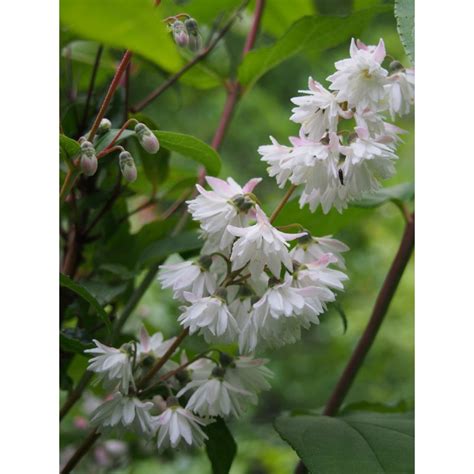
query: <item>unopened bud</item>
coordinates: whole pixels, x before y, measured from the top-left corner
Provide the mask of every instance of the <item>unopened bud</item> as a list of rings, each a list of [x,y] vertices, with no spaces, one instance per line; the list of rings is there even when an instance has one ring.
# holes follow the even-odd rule
[[[140,143],[146,152],[153,154],[158,153],[160,146],[159,142],[157,138],[153,133],[146,125],[142,123],[138,123],[135,127],[135,132]]]
[[[97,170],[98,166],[98,161],[96,155],[95,150],[92,144],[86,140],[81,141],[81,151],[80,166],[83,173],[87,176],[91,176],[95,174]]]
[[[389,65],[389,72],[391,73],[395,73],[401,71],[402,71],[405,69],[403,65],[398,61],[394,60]]]
[[[189,37],[188,46],[191,51],[195,52],[201,49],[201,38],[196,20],[192,18],[188,18],[184,23]]]
[[[225,369],[221,367],[217,366],[212,370],[211,374],[213,377],[220,378],[224,377],[225,373]]]
[[[174,22],[171,26],[173,35],[173,37],[177,45],[181,47],[185,47],[188,46],[189,40],[189,36],[185,25],[181,20],[180,22],[179,20]]]
[[[119,163],[121,172],[125,179],[129,182],[134,182],[137,177],[137,170],[133,158],[129,152],[124,151],[119,154]]]
[[[110,120],[106,118],[103,118],[101,121],[97,130],[97,134],[100,135],[104,134],[110,130],[112,125]]]
[[[226,353],[222,352],[220,354],[219,360],[220,364],[224,367],[226,367],[230,366],[233,362],[233,357]]]
[[[212,257],[209,255],[202,255],[199,259],[198,261],[201,268],[205,270],[208,270],[212,264]]]

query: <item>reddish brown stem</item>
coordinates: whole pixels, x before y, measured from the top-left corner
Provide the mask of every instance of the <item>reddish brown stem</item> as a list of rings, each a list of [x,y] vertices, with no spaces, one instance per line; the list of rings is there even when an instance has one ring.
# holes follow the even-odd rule
[[[254,15],[253,23],[246,40],[243,50],[243,54],[244,56],[253,48],[259,29],[263,12],[265,5],[265,0],[257,0],[255,8]]]
[[[414,246],[414,214],[411,214],[410,218],[406,224],[404,232],[399,248],[379,293],[370,319],[363,334],[330,397],[324,409],[323,414],[327,416],[335,416],[342,404],[356,377],[378,333],[405,269],[410,259]],[[301,460],[295,471],[295,474],[307,472]]]
[[[85,438],[83,442],[66,464],[61,471],[61,474],[66,474],[70,473],[77,464],[88,451],[99,437],[100,437],[100,433],[95,429],[90,432],[88,436]]]
[[[225,136],[229,124],[232,118],[234,111],[236,105],[239,98],[240,92],[240,86],[237,82],[233,82],[229,84],[229,92],[227,96],[226,101],[218,126],[211,143],[211,146],[217,150],[219,149]]]
[[[129,63],[132,55],[131,51],[127,50],[121,60],[118,66],[114,76],[104,99],[88,136],[88,139],[91,143],[95,135],[102,119],[103,118],[112,98]]]

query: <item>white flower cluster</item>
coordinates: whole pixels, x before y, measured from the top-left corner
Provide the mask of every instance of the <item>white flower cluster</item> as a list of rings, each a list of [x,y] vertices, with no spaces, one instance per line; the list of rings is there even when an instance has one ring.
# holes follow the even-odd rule
[[[188,202],[190,212],[195,220],[199,221],[205,242],[202,255],[196,261],[186,261],[160,267],[159,280],[164,288],[171,288],[174,292],[174,297],[184,302],[179,321],[191,334],[198,333],[209,343],[238,343],[241,354],[253,353],[258,346],[269,346],[276,347],[299,340],[301,328],[308,328],[311,323],[319,323],[318,316],[325,311],[327,303],[335,300],[335,290],[342,290],[347,275],[332,267],[333,263],[344,269],[343,253],[349,249],[345,244],[329,237],[313,238],[308,232],[286,233],[273,226],[259,205],[253,191],[260,179],[253,179],[241,188],[231,177],[226,181],[208,176],[207,181],[211,189],[207,190],[198,185],[199,196]],[[290,250],[290,241],[297,240],[296,245]]]
[[[340,212],[347,207],[349,201],[360,198],[363,193],[376,191],[380,186],[380,180],[389,178],[395,173],[394,162],[397,158],[395,152],[402,130],[387,121],[387,112],[392,119],[409,113],[414,99],[414,70],[405,69],[397,60],[391,63],[388,70],[381,66],[386,56],[384,43],[381,38],[377,46],[368,46],[359,41],[352,40],[350,48],[350,58],[335,62],[336,72],[327,78],[330,83],[328,90],[310,77],[308,90],[299,91],[304,95],[291,99],[295,105],[290,120],[301,125],[299,137],[290,137],[291,147],[280,144],[271,136],[272,144],[261,146],[258,151],[268,166],[268,172],[282,188],[288,180],[295,185],[304,185],[300,200],[300,207],[308,204],[311,211],[315,211],[319,205],[326,214],[334,207]]]

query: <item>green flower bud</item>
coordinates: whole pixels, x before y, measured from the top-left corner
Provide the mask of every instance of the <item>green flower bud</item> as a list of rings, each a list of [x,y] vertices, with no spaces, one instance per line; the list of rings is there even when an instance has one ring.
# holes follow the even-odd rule
[[[201,40],[201,36],[199,32],[198,25],[195,19],[189,18],[184,22],[189,37],[188,46],[191,51],[195,52],[200,50],[202,42]]]
[[[134,182],[137,177],[137,170],[133,158],[130,153],[126,151],[122,151],[119,156],[119,164],[121,172],[125,179],[129,182]]]
[[[110,130],[112,125],[110,120],[106,118],[103,118],[101,121],[97,130],[97,135],[102,135],[109,131]]]
[[[181,47],[185,47],[188,46],[189,40],[189,36],[185,25],[181,20],[180,22],[179,20],[174,22],[171,26],[173,37],[177,45]]]
[[[157,138],[153,133],[146,125],[142,123],[138,123],[135,127],[135,132],[139,141],[141,145],[145,151],[151,154],[156,154],[159,150],[160,146],[159,142]]]
[[[81,145],[81,149],[80,166],[83,173],[87,176],[92,176],[96,173],[98,166],[98,162],[95,150],[93,146],[90,142],[86,140],[82,140]]]

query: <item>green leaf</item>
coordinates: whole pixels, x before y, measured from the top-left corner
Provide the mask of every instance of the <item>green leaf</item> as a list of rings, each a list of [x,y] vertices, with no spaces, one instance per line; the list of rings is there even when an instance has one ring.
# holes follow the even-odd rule
[[[60,154],[62,158],[66,163],[69,169],[74,169],[73,161],[74,157],[80,153],[81,148],[78,142],[66,136],[67,135],[60,134]]]
[[[372,193],[367,193],[360,199],[351,202],[351,206],[362,208],[372,208],[377,207],[389,201],[398,202],[406,202],[414,200],[414,187],[413,183],[403,183],[403,184],[392,186],[393,187],[382,188]]]
[[[99,152],[106,148],[113,140],[120,130],[121,129],[110,129],[109,131],[99,137],[98,137],[97,141],[94,145],[97,152]],[[135,132],[132,130],[125,129],[122,133],[118,139],[114,144],[115,145],[119,144],[125,140],[133,136],[136,136]]]
[[[295,22],[284,35],[274,45],[257,49],[248,53],[239,68],[238,75],[239,81],[249,90],[258,79],[270,70],[292,56],[302,51],[321,52],[329,48],[334,47],[355,35],[368,26],[374,15],[387,10],[387,5],[356,12],[349,17],[313,16],[306,16]]]
[[[100,45],[96,41],[75,40],[63,47],[61,52],[62,56],[75,61],[93,66],[96,59],[98,49]],[[109,69],[110,70],[115,70],[116,64],[110,55],[103,51],[101,55],[100,63],[100,67]]]
[[[63,274],[60,274],[60,285],[69,289],[78,295],[90,304],[94,308],[98,315],[104,323],[110,335],[111,335],[112,328],[110,320],[107,314],[93,295],[86,289],[81,285],[75,282],[67,276]]]
[[[148,153],[140,147],[139,154],[144,171],[147,178],[156,190],[157,185],[163,183],[169,175],[169,170],[170,152],[168,149],[161,147],[157,154],[150,154]]]
[[[231,433],[222,418],[217,418],[217,420],[206,427],[204,430],[209,439],[206,442],[206,452],[211,463],[213,474],[228,474],[237,451],[237,446]]]
[[[153,131],[159,140],[160,142],[160,146],[169,150],[179,153],[196,161],[204,165],[209,175],[216,176],[219,174],[221,166],[221,160],[219,154],[211,147],[201,140],[190,135],[175,132],[163,131]]]
[[[400,413],[413,412],[414,408],[414,403],[405,400],[401,400],[395,404],[386,404],[363,401],[355,402],[344,406],[339,412],[340,415],[357,411],[364,411],[384,413]]]
[[[62,351],[83,354],[85,349],[92,347],[93,345],[90,340],[86,338],[83,331],[79,329],[65,329],[60,332],[60,347]]]
[[[199,239],[196,231],[189,231],[188,232],[184,232],[175,236],[166,237],[153,243],[144,250],[139,260],[139,265],[144,266],[148,266],[161,261],[173,253],[179,253],[198,249],[202,247],[202,240]]]
[[[414,22],[414,0],[395,0],[394,11],[397,23],[397,28],[400,38],[405,50],[413,65],[415,61],[414,40],[414,31],[415,27]]]
[[[414,472],[414,421],[412,415],[360,412],[339,417],[311,416],[279,417],[275,423],[275,428],[280,435],[298,454],[310,473],[325,474],[339,474],[343,473],[360,474],[408,474]]]
[[[152,1],[146,0],[86,0],[60,0],[60,18],[63,25],[85,38],[94,40],[118,48],[129,49],[169,71],[179,69],[183,62],[166,28],[159,8],[155,8]]]

